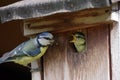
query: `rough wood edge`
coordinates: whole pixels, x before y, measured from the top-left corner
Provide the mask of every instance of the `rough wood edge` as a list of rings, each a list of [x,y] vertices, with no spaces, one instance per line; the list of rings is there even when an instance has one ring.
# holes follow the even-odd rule
[[[115,12],[112,12],[112,16],[119,22],[113,23],[113,24],[111,28],[110,36],[111,38],[110,37],[111,51],[111,66],[112,68],[111,71],[112,69],[111,73],[112,77],[111,76],[112,79],[110,80],[120,80],[120,75],[119,77],[120,73],[120,13],[119,15],[120,12],[118,8],[118,4],[117,3],[114,7],[113,5],[113,9],[116,9],[116,11],[112,10]]]

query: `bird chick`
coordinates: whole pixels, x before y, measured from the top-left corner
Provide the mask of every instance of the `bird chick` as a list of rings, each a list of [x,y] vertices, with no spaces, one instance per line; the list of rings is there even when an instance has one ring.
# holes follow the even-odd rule
[[[85,35],[81,32],[76,32],[76,33],[71,36],[73,36],[73,40],[69,41],[72,43],[73,43],[78,53],[83,52],[85,50],[86,46]]]

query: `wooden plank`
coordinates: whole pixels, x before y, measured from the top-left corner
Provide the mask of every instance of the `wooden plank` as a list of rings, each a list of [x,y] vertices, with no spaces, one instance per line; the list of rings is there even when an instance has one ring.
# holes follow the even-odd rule
[[[112,28],[111,26],[111,37],[110,35],[111,39],[111,44],[110,42],[111,46],[111,56],[112,60],[111,58],[112,64],[112,75],[111,73],[112,77],[112,80],[120,80],[120,75],[119,77],[120,71],[119,67],[120,69],[120,28],[119,23],[115,23],[114,23]]]
[[[89,80],[110,80],[110,69],[109,54],[109,25],[100,25],[99,28],[94,28],[88,29],[88,39],[87,37],[88,43],[87,42],[88,46],[88,52],[86,53],[88,61],[89,62],[86,62],[85,66],[88,66],[85,68],[86,72],[84,74],[86,73],[87,75],[91,75],[86,78]],[[85,80],[87,79],[82,79]]]
[[[74,48],[73,44],[72,44],[68,41],[71,40],[71,36],[70,36],[74,31],[58,34],[55,35],[55,39],[56,41],[54,45],[48,50],[47,54],[45,54],[44,59],[44,80],[110,80],[110,71],[109,54],[109,30],[108,25],[101,25],[91,28],[85,29],[82,31],[86,32],[87,42],[87,50],[83,53],[77,53]]]
[[[42,80],[42,66],[40,60],[37,60],[31,63],[31,67],[32,69],[36,69],[41,68],[41,70],[39,71],[33,71],[31,72],[32,78],[32,80]]]
[[[117,22],[116,23],[112,23],[114,24],[111,26],[110,38],[111,50],[111,56],[112,70],[111,68],[112,72],[111,70],[112,74],[111,72],[112,78],[112,80],[120,80],[120,75],[119,77],[120,73],[120,10],[118,6],[118,4],[117,4],[112,7],[113,11],[114,9],[117,11],[113,12],[112,13],[112,17],[114,17],[115,18]],[[120,4],[119,5],[120,7]]]
[[[90,27],[93,27],[91,26],[99,24],[103,23],[102,24],[106,23],[110,23],[111,21],[110,15],[111,9],[110,7],[106,7],[108,8],[104,8],[90,9],[83,10],[76,12],[70,13],[58,14],[50,16],[43,17],[38,19],[26,20],[24,23],[24,35],[27,36],[33,34],[34,34],[45,31],[51,31],[56,33],[57,32],[62,32],[69,31],[75,29]]]
[[[63,77],[64,79],[64,74],[68,72],[66,71],[64,71],[64,66],[67,66],[65,65],[65,61],[66,55],[65,57],[66,53],[65,55],[66,51],[67,43],[65,38],[63,34],[61,35],[57,34],[59,35],[55,35],[55,40],[56,40],[55,44],[51,47],[49,49],[47,53],[46,55],[45,53],[44,60],[44,80],[64,80]],[[65,79],[68,80],[70,79]]]

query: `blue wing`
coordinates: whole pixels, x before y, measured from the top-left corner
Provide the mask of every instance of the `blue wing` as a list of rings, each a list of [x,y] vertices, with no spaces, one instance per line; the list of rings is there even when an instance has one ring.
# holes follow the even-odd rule
[[[28,55],[29,56],[33,56],[31,57],[38,55],[40,52],[40,47],[42,46],[37,46],[39,45],[35,44],[33,40],[31,40],[27,42],[24,44],[24,48],[23,46],[20,51],[22,51],[22,53]]]
[[[29,51],[26,53],[30,56],[35,56],[39,54],[40,52],[40,48],[36,48],[36,49]]]
[[[25,43],[23,43],[21,44],[11,51],[6,53],[3,53],[5,54],[1,57],[1,61],[2,59],[3,61],[10,57],[12,57],[18,54],[17,52],[14,52],[21,49],[22,48],[20,47],[25,45]]]
[[[32,56],[33,57],[39,54],[40,52],[40,47],[39,47],[35,44],[34,44],[33,40],[29,40],[29,41],[24,42],[16,47],[16,48],[9,52],[4,54],[1,59],[2,60],[4,61],[14,59],[18,57],[28,56],[28,57]]]

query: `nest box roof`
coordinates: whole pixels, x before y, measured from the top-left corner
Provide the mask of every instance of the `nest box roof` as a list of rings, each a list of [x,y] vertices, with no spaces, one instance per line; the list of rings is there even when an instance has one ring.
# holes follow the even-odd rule
[[[0,7],[0,16],[1,22],[3,22],[19,19],[25,19],[32,18],[41,17],[57,13],[68,12],[78,11],[79,10],[91,8],[98,8],[108,6],[110,5],[110,1],[108,0],[21,0],[23,1],[18,0],[19,1],[17,2],[16,2],[17,0],[14,0],[15,2],[16,3],[14,3]],[[12,1],[14,1],[12,0],[10,0]]]

